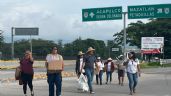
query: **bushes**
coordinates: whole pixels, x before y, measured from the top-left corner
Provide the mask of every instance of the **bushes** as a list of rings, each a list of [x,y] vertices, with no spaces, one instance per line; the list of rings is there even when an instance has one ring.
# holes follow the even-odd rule
[[[141,63],[140,66],[142,68],[153,68],[160,67],[160,63],[158,62],[152,62],[148,63]]]
[[[151,62],[146,65],[150,66],[160,66],[160,62]]]

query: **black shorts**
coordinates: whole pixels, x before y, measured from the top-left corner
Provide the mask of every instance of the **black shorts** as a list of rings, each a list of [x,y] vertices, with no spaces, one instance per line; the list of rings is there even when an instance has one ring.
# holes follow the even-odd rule
[[[125,70],[118,70],[118,77],[124,77],[125,75]]]

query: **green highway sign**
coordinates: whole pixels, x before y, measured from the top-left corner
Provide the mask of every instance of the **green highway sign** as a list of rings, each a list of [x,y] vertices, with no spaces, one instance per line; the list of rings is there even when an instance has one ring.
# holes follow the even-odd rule
[[[159,4],[157,5],[148,5],[132,6],[128,6],[128,19],[132,19],[147,18],[171,18],[171,4]]]
[[[86,21],[84,22],[89,21],[96,21],[105,20],[109,20],[122,19],[122,7],[107,7],[105,8],[94,8],[86,9],[82,9],[82,21]]]

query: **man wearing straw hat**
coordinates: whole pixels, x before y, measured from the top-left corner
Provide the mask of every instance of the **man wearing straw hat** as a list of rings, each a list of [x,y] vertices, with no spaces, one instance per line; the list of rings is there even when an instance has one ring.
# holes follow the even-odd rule
[[[96,62],[96,58],[94,54],[95,49],[94,49],[91,47],[89,47],[87,52],[86,53],[85,57],[84,58],[82,69],[84,68],[85,69],[85,73],[88,79],[88,84],[90,92],[90,94],[94,94],[95,92],[93,90],[92,84],[94,72],[94,64],[97,65]]]

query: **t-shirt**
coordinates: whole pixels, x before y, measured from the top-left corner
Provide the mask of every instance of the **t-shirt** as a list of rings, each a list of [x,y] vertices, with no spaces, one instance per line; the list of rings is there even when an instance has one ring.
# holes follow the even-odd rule
[[[56,60],[63,60],[63,57],[61,55],[57,54],[53,55],[54,54],[48,54],[46,58],[46,61],[49,62]]]
[[[134,62],[134,60],[129,60],[128,63],[127,68],[127,72],[131,73],[135,73],[139,70],[137,70],[137,65],[139,65],[139,60],[137,58]]]
[[[83,62],[83,58],[80,58],[80,70],[81,70]]]
[[[57,54],[48,54],[46,58],[46,61],[49,62],[56,60],[62,60],[63,62],[63,57],[61,55]],[[60,73],[62,71],[58,70],[47,70],[48,75],[50,73]]]
[[[107,67],[107,71],[111,71],[111,62],[108,62]]]
[[[104,66],[104,62],[103,64],[100,60],[98,63],[97,61],[97,65],[99,68],[99,70],[103,70]]]
[[[89,54],[85,55],[84,60],[85,64],[84,69],[88,68],[93,69],[94,69],[94,64],[96,61],[96,57],[93,55],[87,55]]]

